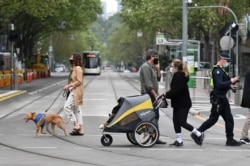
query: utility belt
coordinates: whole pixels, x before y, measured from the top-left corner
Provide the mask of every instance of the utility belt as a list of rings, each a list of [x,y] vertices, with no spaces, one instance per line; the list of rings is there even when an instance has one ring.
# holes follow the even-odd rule
[[[214,105],[218,105],[221,98],[222,99],[226,99],[226,95],[219,95],[217,94],[213,91],[211,91],[210,96],[210,103]]]

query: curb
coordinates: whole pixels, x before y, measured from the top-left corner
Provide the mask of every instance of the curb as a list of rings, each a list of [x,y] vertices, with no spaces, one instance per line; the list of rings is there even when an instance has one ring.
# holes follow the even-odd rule
[[[4,101],[19,95],[23,94],[27,92],[26,90],[13,90],[15,91],[10,91],[6,93],[2,94],[0,94],[0,102]]]

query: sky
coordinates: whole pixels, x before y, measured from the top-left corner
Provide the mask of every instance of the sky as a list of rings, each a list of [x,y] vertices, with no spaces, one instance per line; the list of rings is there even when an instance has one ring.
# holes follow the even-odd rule
[[[112,13],[117,12],[117,4],[116,0],[100,0],[102,1],[106,1],[107,7],[107,13]]]

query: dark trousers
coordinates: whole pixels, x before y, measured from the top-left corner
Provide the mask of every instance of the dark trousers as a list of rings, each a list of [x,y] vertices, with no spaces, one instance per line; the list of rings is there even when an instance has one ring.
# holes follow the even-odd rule
[[[224,99],[220,99],[219,103],[219,107],[216,106],[218,105],[212,105],[211,112],[209,118],[197,129],[202,132],[204,132],[205,131],[214,125],[218,120],[220,115],[221,115],[225,122],[226,131],[226,135],[227,139],[232,139],[234,135],[233,133],[234,123],[233,117],[231,111],[229,103],[227,98],[222,98]]]
[[[159,120],[159,116],[160,118],[159,112],[159,108],[158,108],[155,107],[158,105],[158,104],[155,99],[155,98],[150,96],[153,106],[153,107],[157,109],[154,109],[155,113],[156,115],[155,119],[156,117],[157,123]]]
[[[174,108],[173,111],[173,122],[175,133],[181,133],[181,127],[185,128],[186,129],[191,132],[194,128],[193,126],[188,123],[187,124],[187,119],[189,111],[189,108],[177,108],[179,109]]]

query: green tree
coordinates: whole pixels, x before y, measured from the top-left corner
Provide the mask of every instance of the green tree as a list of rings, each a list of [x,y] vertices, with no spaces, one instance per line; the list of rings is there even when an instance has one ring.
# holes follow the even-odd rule
[[[121,15],[123,19],[124,23],[128,25],[130,29],[137,30],[141,29],[143,32],[154,31],[154,32],[159,29],[166,34],[166,38],[182,38],[182,1],[178,0],[159,0],[155,1],[147,0],[122,0],[123,9]],[[208,58],[209,51],[209,39],[213,36],[217,42],[218,45],[219,41],[218,31],[224,26],[226,22],[230,21],[234,21],[233,16],[228,12],[224,10],[221,14],[221,9],[194,9],[192,10],[188,10],[188,22],[189,26],[188,29],[188,33],[189,39],[194,39],[204,41],[205,49],[205,53]],[[250,5],[248,0],[236,1],[238,0],[193,0],[193,4],[197,4],[199,6],[223,5],[228,4],[230,8],[232,8],[238,18],[241,18],[244,14],[248,12],[249,5]]]
[[[1,25],[0,34],[7,34],[9,31],[9,24],[13,23],[18,31],[21,37],[16,41],[16,47],[21,48],[22,57],[31,57],[34,51],[33,49],[37,41],[41,41],[58,32],[67,33],[78,31],[84,31],[96,20],[97,14],[100,14],[102,12],[100,0],[59,0],[55,1],[47,0],[24,0],[20,1],[12,0],[0,0],[0,5]]]

